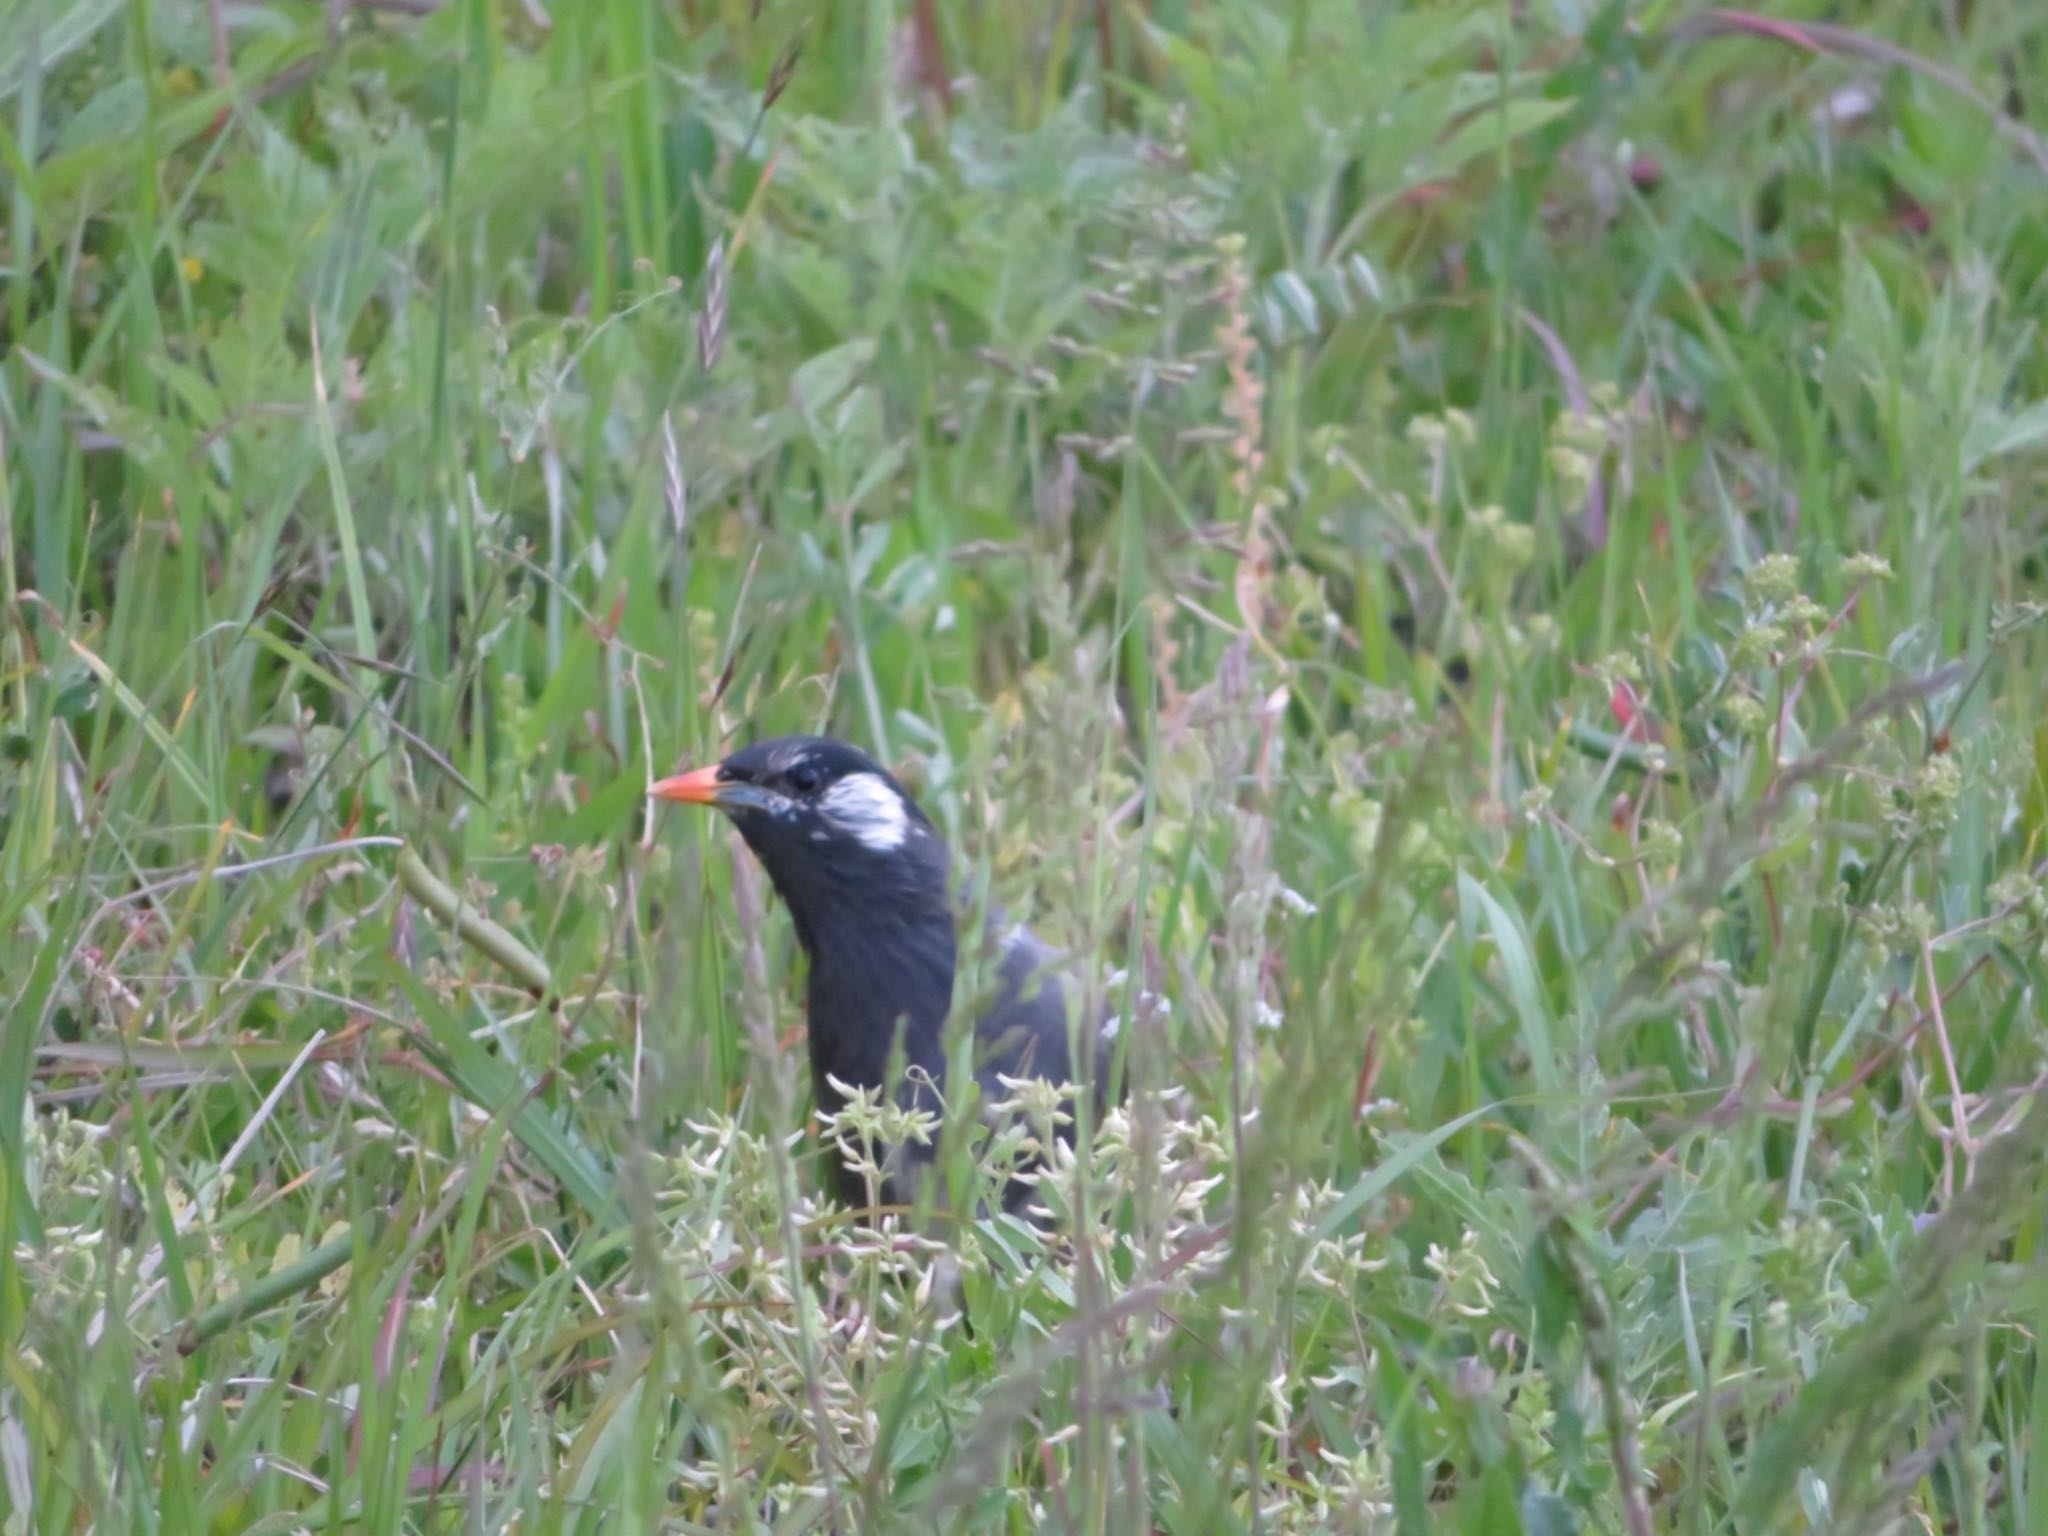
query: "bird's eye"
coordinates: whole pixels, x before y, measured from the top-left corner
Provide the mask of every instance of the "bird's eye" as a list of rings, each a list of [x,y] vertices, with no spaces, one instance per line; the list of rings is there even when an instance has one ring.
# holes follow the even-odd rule
[[[790,767],[786,776],[791,787],[801,794],[808,794],[817,788],[819,780],[818,770],[809,762],[798,762]]]

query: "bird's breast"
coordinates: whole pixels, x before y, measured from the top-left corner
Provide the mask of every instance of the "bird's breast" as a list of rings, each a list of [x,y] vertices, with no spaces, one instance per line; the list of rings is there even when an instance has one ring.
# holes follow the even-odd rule
[[[858,1087],[886,1086],[892,1054],[900,1049],[902,1062],[939,1076],[943,1068],[942,1037],[953,985],[953,939],[950,923],[941,935],[885,926],[820,931],[811,952],[807,1002],[810,1055],[820,1086],[827,1074]]]

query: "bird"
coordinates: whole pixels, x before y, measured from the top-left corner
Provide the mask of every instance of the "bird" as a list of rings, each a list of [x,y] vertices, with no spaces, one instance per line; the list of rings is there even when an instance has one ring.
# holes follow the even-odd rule
[[[842,1089],[894,1091],[899,1103],[934,1110],[930,1085],[948,1102],[945,1028],[952,1005],[964,895],[942,834],[896,778],[857,746],[821,735],[790,735],[755,741],[715,763],[653,782],[647,792],[658,800],[713,807],[729,818],[785,905],[807,964],[807,1045],[815,1103],[828,1114],[845,1107]],[[991,905],[984,919],[995,973],[973,1031],[973,1070],[985,1104],[1010,1097],[1002,1079],[1077,1083],[1068,1028],[1068,988],[1056,951]],[[886,1148],[882,1204],[906,1205],[934,1147]],[[844,1206],[863,1209],[871,1197],[859,1174],[832,1158],[831,1189]],[[1080,1035],[1093,1052],[1095,1101],[1104,1103],[1109,1041],[1105,1030],[1090,1025]],[[1032,1194],[1028,1182],[1012,1179],[1004,1190],[1004,1209],[1020,1213]],[[904,1074],[895,1085],[886,1080],[898,1050]]]

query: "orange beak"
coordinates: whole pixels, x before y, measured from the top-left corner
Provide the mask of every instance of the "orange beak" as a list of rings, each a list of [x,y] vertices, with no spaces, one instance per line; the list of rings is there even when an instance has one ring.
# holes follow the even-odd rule
[[[721,802],[722,792],[734,786],[719,782],[717,764],[662,779],[652,784],[648,792],[651,797],[690,804],[716,805]]]

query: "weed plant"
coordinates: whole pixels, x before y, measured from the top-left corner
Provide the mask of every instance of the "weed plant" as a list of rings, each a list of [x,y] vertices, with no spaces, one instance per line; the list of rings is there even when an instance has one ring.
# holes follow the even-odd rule
[[[1093,5],[574,0],[16,0],[0,12],[0,1229],[0,1517],[6,1531],[347,1531],[2048,1532],[2041,1373],[2048,737],[2040,692],[2048,441],[2048,11],[2019,0],[1914,8],[1845,0],[1817,20],[1654,4],[1169,0]],[[727,827],[645,805],[648,779],[755,733],[827,728],[899,765],[976,886],[1074,957],[1086,1006],[1116,1018],[1124,1097],[1039,1178],[1063,1235],[975,1211],[978,1186],[1080,1109],[1020,1084],[1021,1128],[992,1146],[949,1128],[946,1206],[863,1226],[816,1193],[831,1140],[802,1091],[800,967],[786,922]],[[942,1133],[857,1101],[841,1127]]]

